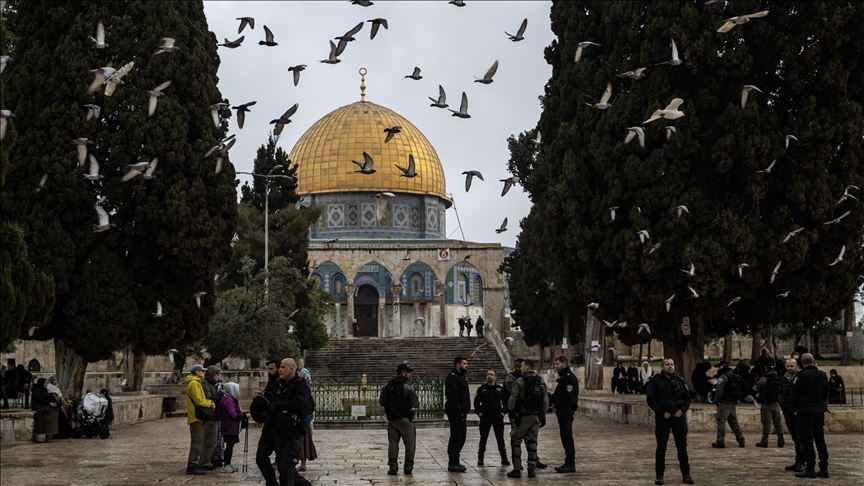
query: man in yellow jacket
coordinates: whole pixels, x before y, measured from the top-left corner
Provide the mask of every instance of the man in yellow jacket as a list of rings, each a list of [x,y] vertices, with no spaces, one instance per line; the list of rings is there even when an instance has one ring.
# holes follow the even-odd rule
[[[187,390],[186,396],[187,416],[187,423],[190,428],[191,443],[186,472],[187,475],[202,475],[206,473],[206,467],[209,463],[210,457],[205,457],[204,444],[204,439],[216,426],[216,420],[201,420],[196,415],[196,406],[215,411],[215,403],[206,398],[201,384],[206,371],[202,365],[197,364],[192,367],[190,374],[185,379]]]

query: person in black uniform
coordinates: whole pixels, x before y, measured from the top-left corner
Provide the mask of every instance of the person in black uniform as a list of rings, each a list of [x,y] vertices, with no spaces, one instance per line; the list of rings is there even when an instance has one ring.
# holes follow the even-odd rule
[[[486,377],[486,383],[478,388],[474,400],[474,409],[480,419],[480,439],[478,455],[478,466],[483,466],[485,450],[490,428],[494,430],[502,465],[510,465],[506,452],[504,440],[504,423],[503,419],[507,412],[507,404],[504,398],[504,390],[502,386],[496,384],[496,374],[494,370],[488,370]]]
[[[687,428],[686,413],[690,405],[689,392],[683,379],[674,374],[675,367],[673,359],[666,358],[662,363],[662,372],[653,376],[649,381],[646,390],[647,405],[655,412],[655,434],[657,445],[655,460],[656,485],[664,485],[665,457],[670,430],[673,435],[684,484],[695,484],[690,475],[690,468],[686,445]]]
[[[824,413],[828,411],[828,379],[825,372],[817,369],[812,354],[806,353],[801,356],[802,370],[798,372],[797,377],[792,389],[792,404],[797,420],[797,433],[802,454],[806,467],[804,471],[798,472],[794,476],[811,478],[820,477],[828,478],[828,453],[824,435]],[[816,454],[817,449],[819,461],[819,472],[815,472]],[[817,447],[814,451],[814,439]]]
[[[516,381],[522,374],[522,369],[521,367],[524,360],[523,358],[516,358],[514,361],[514,369],[509,373],[505,379],[504,387],[505,395],[504,402],[508,403],[511,395],[513,387]],[[549,466],[539,460],[539,453],[536,464],[536,469],[544,469]],[[515,425],[511,419],[510,424],[512,429]]]
[[[565,453],[565,461],[563,465],[555,468],[557,473],[571,473],[576,472],[575,465],[575,448],[573,439],[572,428],[578,401],[579,388],[578,379],[569,367],[567,356],[561,355],[554,358],[553,365],[558,373],[557,385],[551,398],[559,425],[559,432]]]
[[[477,337],[482,338],[486,337],[485,336],[485,323],[482,317],[483,316],[478,316],[478,318],[475,325],[476,325]]]
[[[468,366],[467,359],[458,356],[454,360],[454,367],[445,380],[445,412],[450,423],[450,436],[448,444],[448,472],[466,472],[466,467],[460,464],[460,454],[465,442],[467,433],[467,415],[471,407],[470,393],[466,377]]]

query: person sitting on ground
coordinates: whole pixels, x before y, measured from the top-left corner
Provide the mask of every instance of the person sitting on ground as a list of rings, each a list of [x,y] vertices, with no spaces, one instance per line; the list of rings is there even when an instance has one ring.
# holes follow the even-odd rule
[[[244,419],[248,421],[249,413],[243,412],[239,403],[239,384],[233,382],[229,382],[224,385],[225,394],[221,398],[222,415],[220,420],[222,433],[224,441],[224,465],[220,471],[224,473],[232,473],[241,470],[231,464],[233,456],[233,449],[235,444],[239,443],[239,434],[243,426]]]
[[[846,404],[845,386],[843,378],[839,376],[836,369],[830,369],[829,386],[829,390],[828,399],[830,404]]]
[[[644,392],[647,388],[647,384],[648,382],[654,374],[653,368],[648,361],[643,361],[640,371],[641,390]]]

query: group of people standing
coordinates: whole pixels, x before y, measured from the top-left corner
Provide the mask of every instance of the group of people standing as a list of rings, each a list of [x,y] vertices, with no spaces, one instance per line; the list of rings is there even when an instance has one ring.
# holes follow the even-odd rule
[[[612,374],[611,387],[613,393],[624,394],[638,394],[643,393],[648,382],[654,374],[653,366],[652,368],[648,361],[644,361],[641,367],[637,367],[635,363],[631,362],[628,368],[624,368],[622,362],[617,362]]]
[[[0,386],[0,392],[3,400],[2,409],[9,409],[9,397],[16,399],[20,392],[23,396],[24,404],[24,408],[30,408],[30,388],[33,378],[32,374],[21,364],[16,365],[14,360],[10,359],[7,363],[7,367],[3,373],[2,380],[2,386]]]
[[[485,335],[485,323],[481,315],[477,317],[476,325],[471,323],[471,316],[463,316],[458,319],[459,329],[459,336],[462,337],[464,336],[471,337],[471,332],[476,326],[476,337],[483,338]]]

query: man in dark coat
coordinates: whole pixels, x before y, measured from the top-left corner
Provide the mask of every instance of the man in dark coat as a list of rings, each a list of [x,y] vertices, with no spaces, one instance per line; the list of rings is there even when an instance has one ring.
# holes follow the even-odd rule
[[[445,380],[445,409],[450,425],[450,436],[448,444],[448,472],[466,472],[466,467],[460,464],[460,456],[467,434],[467,415],[471,408],[470,393],[466,377],[468,366],[467,359],[457,356],[454,360],[454,367]]]
[[[646,390],[646,400],[648,405],[655,413],[655,436],[657,443],[655,458],[656,485],[664,485],[665,457],[670,430],[673,435],[677,451],[680,469],[683,477],[682,481],[686,484],[695,484],[690,475],[690,468],[686,445],[687,428],[686,413],[690,405],[689,392],[683,379],[674,374],[675,367],[672,359],[663,359],[661,373],[653,376],[649,381]]]
[[[636,394],[640,392],[640,386],[639,371],[636,366],[635,363],[631,362],[627,370],[627,385],[628,393],[632,394]]]
[[[8,400],[10,396],[14,399],[17,397],[18,389],[17,374],[14,362],[9,362],[7,365],[7,371],[3,377],[2,394],[3,402],[2,409],[8,409],[9,407]]]
[[[502,465],[510,465],[506,452],[504,440],[504,423],[503,418],[507,412],[507,406],[503,387],[496,384],[496,374],[494,370],[487,370],[486,383],[478,387],[474,400],[474,409],[480,420],[480,439],[478,455],[478,466],[483,466],[485,451],[490,429],[494,430]]]
[[[404,443],[406,452],[404,466],[404,475],[412,475],[413,471],[416,445],[416,430],[413,423],[414,411],[419,408],[419,399],[415,390],[409,382],[413,369],[406,362],[398,365],[396,370],[397,374],[383,389],[379,397],[379,403],[384,409],[387,420],[388,440],[388,475],[398,475],[398,456],[400,439]]]
[[[477,337],[482,338],[486,337],[485,336],[485,323],[482,317],[483,316],[478,316],[478,318],[476,322],[476,325]]]
[[[796,477],[806,477],[810,478],[821,477],[828,478],[828,453],[824,435],[824,414],[827,410],[828,386],[828,378],[824,372],[817,369],[812,354],[806,353],[801,356],[802,370],[798,373],[797,378],[792,390],[792,405],[797,417],[797,433],[806,467],[804,471],[796,473]],[[819,467],[819,472],[815,472],[816,454],[818,449]],[[816,445],[816,450],[814,450],[814,440]]]
[[[785,363],[786,374],[782,377],[780,393],[778,400],[781,410],[784,416],[786,426],[793,441],[795,450],[795,462],[791,465],[784,468],[788,471],[801,472],[805,470],[804,460],[801,452],[801,448],[797,433],[797,418],[792,403],[792,391],[799,369],[797,360],[793,358],[788,358]]]
[[[554,468],[557,473],[571,473],[576,472],[575,465],[575,448],[572,431],[573,422],[578,403],[579,386],[577,377],[572,372],[568,364],[568,359],[564,354],[554,358],[553,365],[558,373],[557,384],[551,400],[554,407],[557,420],[559,424],[559,433],[565,453],[564,465]]]
[[[461,316],[458,320],[459,328],[459,336],[463,338],[465,327],[465,318]]]

